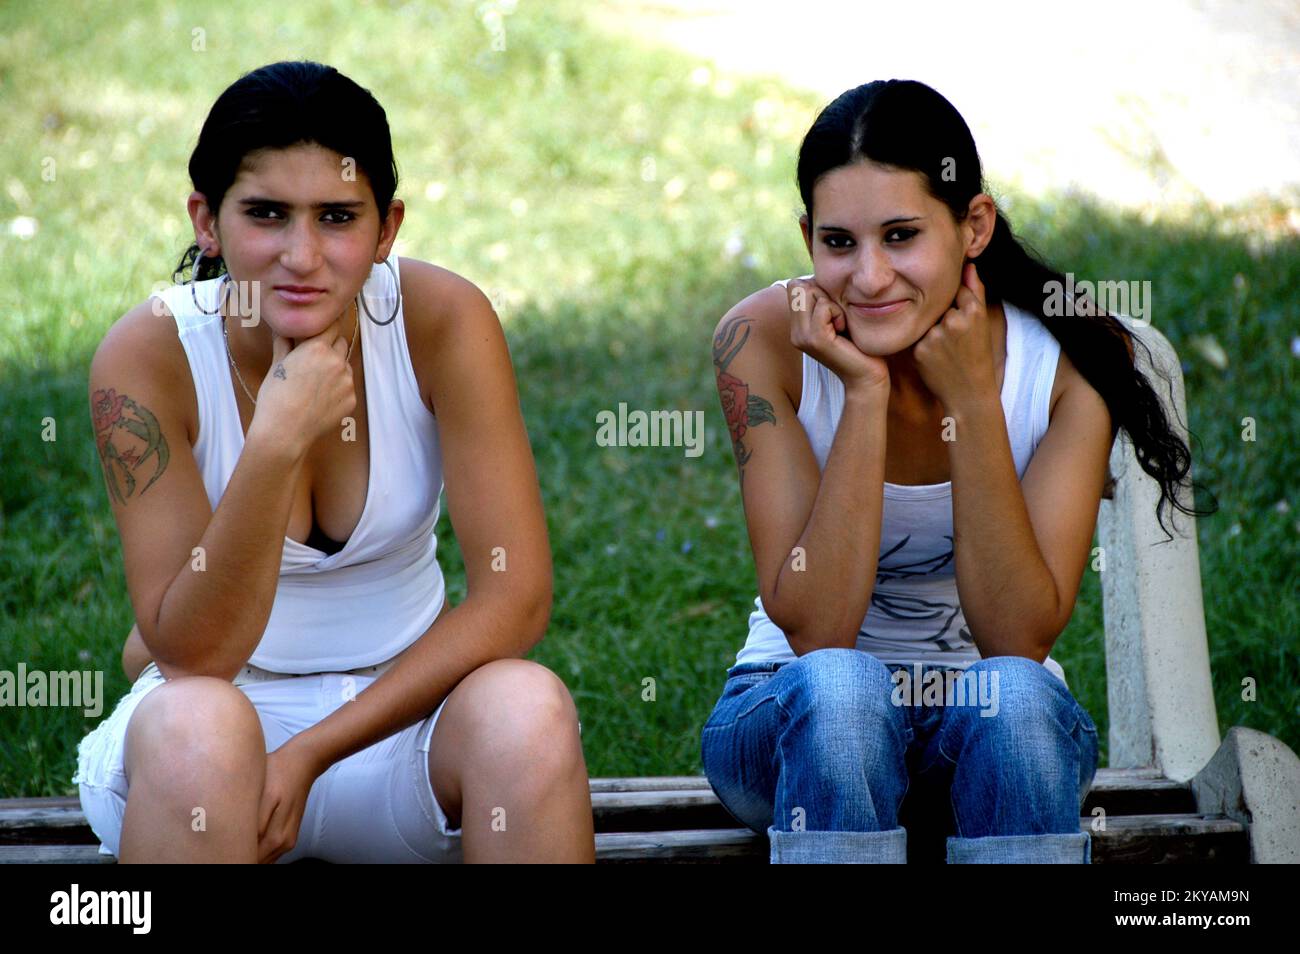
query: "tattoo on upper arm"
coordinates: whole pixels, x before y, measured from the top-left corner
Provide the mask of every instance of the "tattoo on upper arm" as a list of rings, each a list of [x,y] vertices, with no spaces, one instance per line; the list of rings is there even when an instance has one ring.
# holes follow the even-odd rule
[[[727,368],[750,337],[752,318],[736,316],[725,323],[715,336],[713,344],[713,355],[719,395],[733,444],[742,490],[744,479],[744,468],[753,452],[745,448],[743,439],[748,428],[765,422],[776,423],[774,409],[768,400],[749,392],[748,384],[727,372]]]
[[[169,460],[168,447],[157,419],[153,413],[124,394],[117,394],[115,389],[96,389],[92,399],[92,412],[96,441],[109,493],[115,501],[123,504],[130,498],[144,493],[164,472]],[[136,493],[137,482],[136,473],[153,456],[153,471],[145,485]]]

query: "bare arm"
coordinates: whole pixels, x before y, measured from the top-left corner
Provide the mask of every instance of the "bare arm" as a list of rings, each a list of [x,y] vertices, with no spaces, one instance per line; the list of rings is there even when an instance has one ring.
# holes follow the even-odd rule
[[[792,347],[789,340],[790,314],[783,291],[770,288],[741,303],[720,321],[714,337],[714,358],[720,396],[732,432],[734,448],[741,472],[741,488],[763,605],[770,618],[783,630],[796,656],[821,648],[854,646],[873,591],[880,540],[888,390],[854,384],[846,388],[845,404],[824,471],[820,473],[806,435],[776,373],[775,349]],[[756,398],[771,413],[750,418],[746,409]]]
[[[91,408],[105,481],[122,542],[127,583],[145,651],[167,678],[196,673],[232,679],[260,641],[274,597],[294,481],[303,456],[297,445],[254,425],[216,512],[212,512],[178,407],[179,374],[185,363],[178,339],[159,333],[159,318],[148,301],[129,312],[111,328],[92,360],[89,383]]]
[[[1094,531],[1114,433],[1104,399],[1080,376],[1061,395],[1047,431],[1034,454],[1023,480],[1017,480],[1002,408],[996,394],[954,409],[959,439],[950,446],[953,486],[954,556],[960,603],[981,656],[1018,655],[1043,661],[1071,617]]]
[[[121,659],[124,672],[130,682],[134,682],[140,675],[152,658],[140,632],[137,624],[133,623],[124,645]]]
[[[159,604],[154,660],[165,677],[201,674],[231,680],[252,655],[265,630],[275,598],[293,491],[304,458],[269,435],[256,433],[253,427],[217,508],[196,545],[203,560],[186,559]]]
[[[441,615],[374,683],[325,719],[294,737],[288,745],[302,748],[319,771],[429,715],[466,675],[492,660],[523,656],[542,638],[549,620],[552,595],[552,564],[540,491],[503,329],[486,296],[467,280],[430,264],[402,258],[401,279],[414,360],[429,363],[433,405],[436,409],[449,514],[466,565],[467,599]]]
[[[138,624],[134,622],[124,643],[121,659],[123,670],[129,681],[134,682],[153,659],[153,655],[145,642]]]
[[[883,434],[886,424],[887,398],[847,392],[843,411],[806,527],[792,550],[808,555],[805,572],[794,572],[794,559],[783,561],[772,595],[779,600],[780,612],[794,606],[796,635],[790,639],[796,654],[823,647],[854,647],[874,589],[882,522],[884,466]]]

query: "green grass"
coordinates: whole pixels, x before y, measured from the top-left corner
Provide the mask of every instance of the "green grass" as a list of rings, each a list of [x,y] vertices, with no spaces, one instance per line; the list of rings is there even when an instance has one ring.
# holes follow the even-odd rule
[[[0,304],[0,669],[104,669],[108,708],[128,687],[117,660],[131,617],[116,530],[97,465],[84,393],[89,358],[109,323],[169,276],[188,239],[186,162],[208,106],[238,74],[273,60],[304,57],[331,63],[376,93],[390,115],[407,213],[398,249],[463,273],[494,297],[506,326],[547,511],[557,583],[550,633],[533,656],[563,677],[578,703],[591,775],[698,773],[698,735],[744,636],[756,585],[729,445],[713,388],[709,337],[719,315],[749,291],[809,269],[798,230],[793,168],[799,139],[821,104],[772,80],[741,80],[729,94],[692,81],[695,60],[594,32],[570,4],[522,5],[505,19],[508,50],[496,53],[472,2],[436,4],[184,5],[140,3],[114,10],[94,4],[52,19],[31,2],[0,8]],[[1073,196],[999,195],[1019,231],[1058,265],[1082,278],[1151,279],[1157,303],[1153,319],[1184,357],[1197,479],[1216,493],[1222,511],[1197,527],[1220,726],[1251,725],[1300,748],[1299,513],[1274,509],[1280,499],[1300,508],[1293,335],[1300,333],[1300,253],[1295,242],[1260,238],[1276,207],[1170,210],[1152,221]],[[94,724],[75,709],[0,709],[0,796],[70,794],[77,740]],[[708,428],[704,456],[686,459],[681,448],[597,448],[595,414],[623,401],[635,408],[704,409]],[[1106,697],[1099,581],[1087,572],[1073,620],[1053,653],[1101,731],[1105,763]],[[464,599],[464,571],[445,513],[438,530],[450,596]],[[1217,371],[1190,343],[1213,334],[1231,359]],[[38,222],[30,240],[10,235],[8,223],[22,215]],[[1258,702],[1241,701],[1241,679],[1258,681]],[[1241,441],[1242,417],[1257,419],[1258,440]],[[41,440],[44,418],[54,418],[58,440]],[[644,679],[655,679],[656,701],[642,701]],[[192,50],[193,29],[204,30],[205,51]],[[744,246],[739,256],[724,250],[734,234]]]

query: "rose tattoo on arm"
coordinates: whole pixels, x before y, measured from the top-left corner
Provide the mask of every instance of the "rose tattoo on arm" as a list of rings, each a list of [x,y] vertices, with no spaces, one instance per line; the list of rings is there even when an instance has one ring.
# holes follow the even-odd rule
[[[774,409],[769,401],[750,392],[748,383],[727,372],[727,368],[744,346],[750,336],[752,319],[742,316],[736,316],[725,323],[715,336],[713,344],[713,357],[720,400],[729,430],[738,467],[741,487],[743,491],[745,465],[752,455],[752,451],[746,448],[743,440],[748,428],[765,422],[776,423]]]
[[[115,502],[123,504],[130,498],[144,493],[164,472],[169,460],[168,446],[155,415],[144,406],[110,388],[95,390],[92,399],[92,414],[97,446],[109,492]],[[153,457],[153,471],[146,484],[137,492],[137,471]]]

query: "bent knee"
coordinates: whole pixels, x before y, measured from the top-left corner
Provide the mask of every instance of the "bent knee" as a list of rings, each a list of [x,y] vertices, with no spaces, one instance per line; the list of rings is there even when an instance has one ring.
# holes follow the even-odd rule
[[[875,656],[857,649],[830,648],[813,651],[784,666],[777,674],[784,682],[788,680],[787,692],[796,697],[804,697],[808,703],[834,718],[834,710],[839,708],[860,714],[884,716],[891,707],[889,701],[894,685],[889,669]]]
[[[525,659],[510,658],[494,660],[474,670],[464,678],[454,691],[459,712],[483,737],[490,738],[494,745],[513,745],[538,753],[562,749],[565,741],[577,741],[577,709],[568,688],[556,674],[541,664]]]
[[[124,759],[128,778],[148,765],[171,772],[179,764],[192,764],[196,761],[224,770],[239,771],[258,756],[265,758],[265,740],[257,712],[245,694],[230,682],[209,676],[186,676],[168,681],[150,691],[133,712],[127,726]]]
[[[1068,722],[1073,725],[1076,717],[1077,705],[1073,696],[1057,677],[1035,660],[1025,657],[1006,656],[980,659],[965,671],[967,696],[976,695],[980,702],[980,711],[984,722],[992,722],[1011,731],[1019,731],[1022,726],[1032,726],[1037,723]]]

